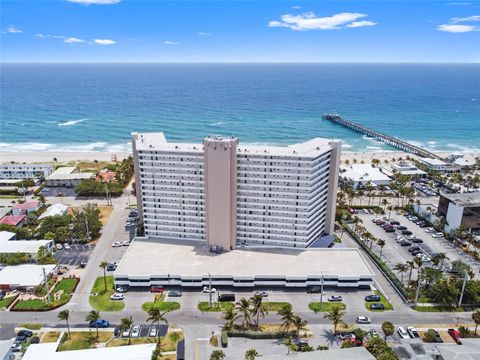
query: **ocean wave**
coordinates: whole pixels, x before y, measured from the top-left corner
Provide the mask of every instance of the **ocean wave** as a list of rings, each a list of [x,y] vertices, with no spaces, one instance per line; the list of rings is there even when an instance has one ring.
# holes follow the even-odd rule
[[[212,123],[208,125],[210,126],[219,126],[225,124],[222,122],[215,122],[217,123]]]
[[[0,143],[0,151],[7,152],[106,152],[110,153],[121,152],[131,152],[131,143],[113,144],[109,144],[105,142],[93,142],[95,143],[79,144],[76,145],[66,144],[31,143]]]
[[[382,148],[378,146],[366,146],[367,149],[381,150]]]
[[[75,120],[70,120],[60,123],[58,123],[58,126],[72,126],[78,123],[84,122],[84,121],[88,120],[87,118],[84,118]]]

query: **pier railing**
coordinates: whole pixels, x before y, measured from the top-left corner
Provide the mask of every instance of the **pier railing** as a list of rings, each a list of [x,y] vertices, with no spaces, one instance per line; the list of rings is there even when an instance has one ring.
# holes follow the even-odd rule
[[[322,116],[322,118],[344,126],[350,129],[383,142],[390,146],[394,147],[403,151],[411,153],[422,157],[429,158],[433,158],[443,160],[441,157],[436,154],[425,149],[409,143],[400,139],[385,134],[341,117],[341,116],[334,114],[327,114]]]

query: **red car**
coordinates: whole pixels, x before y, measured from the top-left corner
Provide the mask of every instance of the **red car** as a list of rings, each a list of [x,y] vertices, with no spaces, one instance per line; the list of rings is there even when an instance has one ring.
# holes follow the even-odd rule
[[[461,345],[462,343],[460,339],[460,332],[456,330],[451,328],[452,329],[448,329],[448,333],[454,340],[458,345]]]
[[[166,290],[161,286],[151,286],[150,291],[152,293],[162,293]]]

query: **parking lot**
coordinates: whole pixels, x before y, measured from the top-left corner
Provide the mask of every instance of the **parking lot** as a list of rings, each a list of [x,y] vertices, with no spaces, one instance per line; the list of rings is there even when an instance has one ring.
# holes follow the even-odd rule
[[[83,262],[88,262],[88,259],[92,252],[95,246],[94,244],[74,244],[70,245],[70,249],[66,250],[67,249],[57,250],[54,255],[60,265],[79,266]]]
[[[432,254],[446,253],[449,259],[444,261],[444,268],[448,269],[451,261],[459,259],[469,264],[477,275],[480,269],[480,264],[471,257],[467,255],[452,243],[444,238],[433,238],[431,233],[425,233],[426,228],[421,228],[402,215],[392,211],[390,221],[397,221],[411,231],[413,236],[423,240],[423,243],[412,243],[412,246],[419,246],[425,254],[432,258]],[[388,233],[381,227],[371,221],[378,216],[358,213],[357,215],[363,222],[362,226],[375,237],[379,239],[383,239],[386,243],[383,249],[382,258],[392,269],[398,263],[404,263],[407,261],[412,261],[414,257],[408,250],[410,246],[401,246],[394,238],[400,234],[399,231]],[[378,255],[380,252],[380,248],[375,242],[371,247]],[[408,272],[404,276],[404,281],[408,280]],[[431,266],[431,262],[426,262],[426,266]],[[417,275],[414,270],[413,279]]]
[[[75,189],[71,187],[46,187],[41,190],[41,192],[44,196],[49,197],[63,196],[66,197],[76,197]]]

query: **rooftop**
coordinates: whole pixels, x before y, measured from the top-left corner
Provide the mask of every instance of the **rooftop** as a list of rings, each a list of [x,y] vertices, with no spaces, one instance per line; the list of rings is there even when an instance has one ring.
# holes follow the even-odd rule
[[[27,287],[36,286],[42,281],[44,280],[43,269],[45,269],[45,273],[49,274],[55,269],[57,265],[44,265],[24,264],[26,265],[7,266],[2,270],[0,272],[0,284],[2,285],[23,286]]]
[[[2,218],[11,212],[12,208],[13,207],[0,207],[0,219]]]
[[[56,343],[51,343],[31,344],[28,348],[23,357],[23,360],[36,360],[40,359],[59,360],[69,360],[73,359],[78,360],[102,360],[106,359],[125,360],[141,360],[150,359],[156,344],[145,344],[124,346],[112,347],[106,347],[94,349],[88,349],[69,351],[56,351],[59,345],[57,341]]]
[[[432,158],[424,158],[420,157],[419,160],[427,164],[432,165],[444,165],[447,164],[443,161],[438,159]]]
[[[480,192],[472,192],[472,193],[450,194],[442,194],[444,197],[457,204],[458,205],[466,207],[480,206]]]
[[[374,167],[370,164],[353,164],[351,165],[341,167],[340,177],[350,179],[354,182],[366,182],[370,181],[372,182],[385,181],[389,182],[390,178],[386,174],[382,173],[378,167]]]
[[[181,241],[170,242],[162,240],[136,238],[128,248],[114,275],[139,276],[146,276],[160,274],[177,274],[183,276],[220,275],[251,276],[276,276],[302,277],[319,274],[348,277],[361,275],[372,276],[372,272],[357,249],[311,249],[307,250],[271,249],[263,249],[247,250],[237,249],[220,254],[212,254],[204,242],[190,241]]]
[[[52,240],[8,240],[2,239],[0,242],[0,253],[19,253],[36,254],[41,246],[46,246],[52,242]]]
[[[0,231],[0,243],[4,241],[8,241],[14,238],[16,234],[12,232],[6,231]],[[2,250],[1,248],[0,251]]]
[[[48,207],[46,211],[40,215],[38,219],[40,220],[48,217],[55,216],[60,216],[65,214],[68,208],[69,207],[60,203],[56,203]]]
[[[436,346],[444,360],[476,360],[480,359],[480,339],[462,339],[462,347],[455,344],[446,344],[448,343],[441,344],[436,344]]]
[[[0,219],[0,224],[15,225],[15,226],[21,222],[25,220],[26,216],[24,215],[7,215]]]
[[[329,150],[333,144],[340,144],[340,141],[319,138],[315,138],[302,143],[285,146],[255,145],[243,145],[240,143],[237,148],[238,153],[284,155],[297,156],[315,156]],[[167,141],[163,132],[157,133],[132,133],[138,136],[136,143],[136,150],[154,150],[188,152],[203,153],[203,143],[172,143]],[[210,136],[206,138],[210,140],[214,139],[219,141],[232,139],[232,137],[217,137]]]
[[[33,200],[34,201],[29,201],[22,203],[15,204],[13,207],[13,209],[24,210],[28,210],[37,208],[40,204],[39,201]]]

